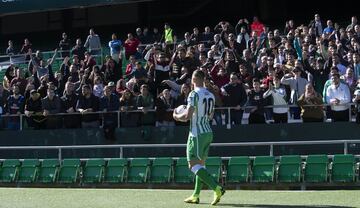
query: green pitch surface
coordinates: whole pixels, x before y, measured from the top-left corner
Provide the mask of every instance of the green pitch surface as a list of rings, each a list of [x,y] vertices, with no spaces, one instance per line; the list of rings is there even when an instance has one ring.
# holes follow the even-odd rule
[[[0,188],[0,207],[3,208],[98,208],[130,208],[134,207],[145,208],[157,208],[210,207],[209,203],[212,201],[212,191],[202,191],[199,205],[191,205],[183,203],[182,200],[191,194],[192,190],[160,190],[118,189],[73,189],[19,188]],[[341,208],[360,207],[360,191],[227,191],[217,207],[283,208]]]

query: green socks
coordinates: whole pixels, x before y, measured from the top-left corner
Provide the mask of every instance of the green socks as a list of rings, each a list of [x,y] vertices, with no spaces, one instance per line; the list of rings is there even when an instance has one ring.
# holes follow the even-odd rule
[[[201,181],[200,177],[196,175],[195,178],[195,188],[193,194],[193,196],[199,197],[200,193],[201,190],[203,186],[203,182]]]
[[[209,188],[215,191],[218,185],[215,181],[204,168],[201,168],[197,171],[196,176],[197,176],[196,179],[198,178],[202,180],[201,181],[205,183]],[[195,190],[196,192],[196,187],[198,186],[195,186]],[[197,179],[196,182],[197,184]]]

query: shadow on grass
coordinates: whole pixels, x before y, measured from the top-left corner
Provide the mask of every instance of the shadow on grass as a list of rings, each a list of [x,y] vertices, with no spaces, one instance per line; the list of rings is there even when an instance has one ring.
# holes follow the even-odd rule
[[[355,208],[357,207],[348,206],[344,206],[326,205],[278,205],[274,204],[270,205],[264,204],[241,204],[219,203],[219,206],[230,207],[242,207],[247,208],[245,207],[254,208]]]

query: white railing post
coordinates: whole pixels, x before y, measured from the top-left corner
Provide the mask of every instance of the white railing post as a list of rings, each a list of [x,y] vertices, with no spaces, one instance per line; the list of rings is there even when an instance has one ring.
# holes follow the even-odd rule
[[[346,140],[344,143],[344,154],[348,154],[348,143]]]
[[[58,160],[61,161],[62,159],[62,151],[61,147],[59,147],[58,152]]]
[[[227,108],[228,112],[228,118],[227,129],[231,129],[231,111],[230,107]]]
[[[271,144],[270,145],[270,156],[273,156],[273,146],[275,145]]]
[[[120,158],[123,158],[123,147],[120,147],[119,151],[120,149],[120,156],[119,154]]]
[[[20,114],[19,119],[20,117],[20,131],[24,130],[23,129],[23,114]]]

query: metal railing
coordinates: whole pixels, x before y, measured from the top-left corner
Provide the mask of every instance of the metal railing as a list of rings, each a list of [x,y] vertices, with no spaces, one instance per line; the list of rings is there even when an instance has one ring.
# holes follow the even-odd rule
[[[117,127],[120,128],[121,126],[121,121],[120,123],[122,113],[141,113],[144,111],[140,110],[130,110],[126,111],[107,111],[89,112],[82,114],[78,112],[70,113],[63,113],[53,114],[47,115],[52,117],[59,116],[67,116],[76,115],[80,116],[85,115],[98,114],[100,119],[100,116],[104,116],[104,114],[117,114]],[[221,110],[225,111],[223,112],[228,114],[227,121],[225,121],[227,125],[226,124],[227,129],[231,129],[232,124],[231,123],[231,110],[235,110],[237,108],[233,107],[218,107],[214,109],[217,111]],[[23,130],[24,118],[27,115],[23,114],[6,114],[4,115],[0,115],[0,118],[15,117],[19,117],[20,126],[20,130]],[[268,105],[263,107],[267,109],[278,108],[283,108],[300,107],[297,105]],[[353,121],[352,120],[352,106],[356,106],[358,104],[354,103],[350,103],[346,104],[343,104],[344,106],[348,106],[349,118],[349,122]],[[322,106],[323,108],[331,106],[330,104],[324,104],[320,105],[304,105],[304,107],[311,107],[318,106],[316,107]],[[240,108],[245,111],[254,108],[254,106],[244,106]],[[157,110],[155,109],[148,109],[147,112],[153,113]],[[171,112],[174,110],[172,109],[171,109],[166,110]]]
[[[62,146],[0,146],[0,150],[58,150],[58,159],[62,161],[62,150],[75,149],[119,149],[120,151],[119,157],[123,158],[124,149],[129,148],[170,148],[168,147],[182,148],[186,147],[186,144],[123,144],[121,145],[84,145]],[[319,141],[293,141],[271,142],[245,142],[223,143],[212,143],[210,147],[230,147],[253,146],[269,146],[269,155],[274,157],[274,146],[285,146],[308,145],[320,145],[339,144],[343,144],[343,154],[348,154],[348,145],[353,144],[360,143],[360,140],[323,140]]]

